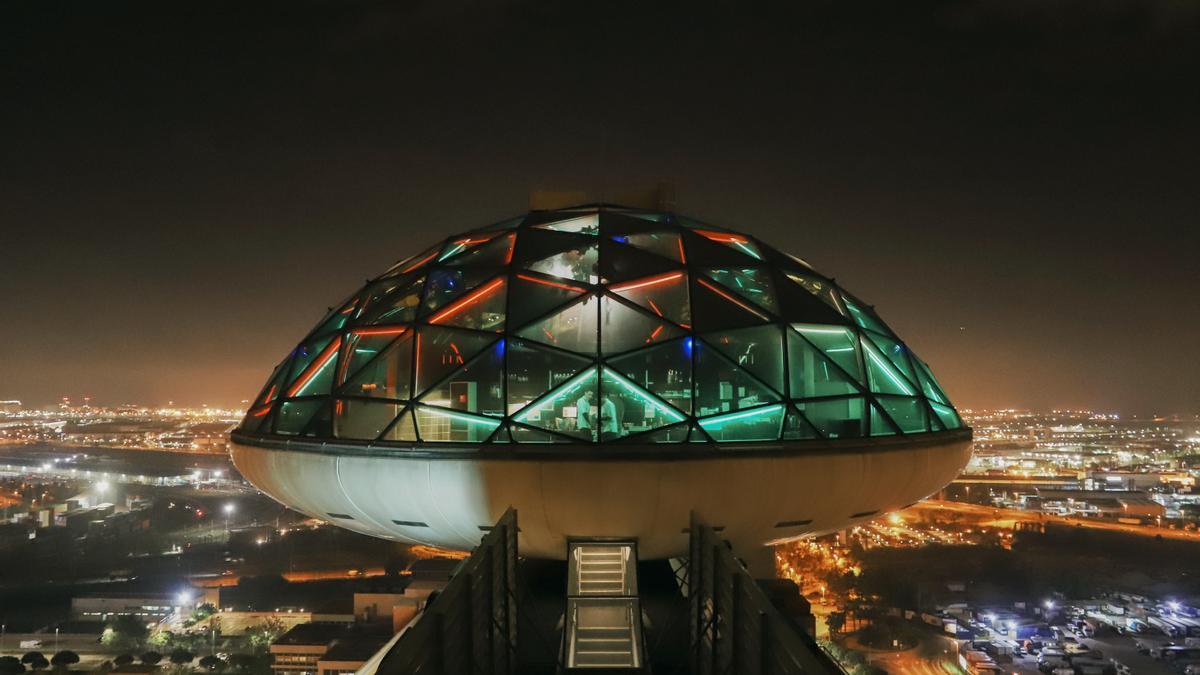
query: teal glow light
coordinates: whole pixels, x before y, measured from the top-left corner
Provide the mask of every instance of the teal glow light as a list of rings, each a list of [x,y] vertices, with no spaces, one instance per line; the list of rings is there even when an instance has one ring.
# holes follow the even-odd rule
[[[638,386],[610,368],[604,366],[603,370],[604,374],[611,377],[620,384],[624,389],[632,394],[642,401],[651,405],[662,414],[673,422],[681,422],[686,419],[683,415],[671,407],[644,392]]]
[[[701,426],[706,429],[710,428],[719,428],[727,422],[780,412],[784,406],[780,403],[767,406],[746,411],[737,412],[715,417],[700,421]]]
[[[595,368],[589,368],[574,376],[550,394],[537,401],[526,406],[512,418],[515,422],[523,422],[533,413],[554,405],[559,401],[577,391],[584,382],[590,379],[594,380],[597,372]]]
[[[905,395],[911,396],[915,396],[916,392],[900,377],[894,372],[894,368],[889,362],[885,361],[883,356],[877,353],[876,349],[864,340],[863,345],[868,355],[878,368],[882,370],[895,385],[900,388]]]
[[[421,406],[421,411],[431,414],[486,427],[490,430],[494,429],[500,425],[500,421],[486,418],[477,417],[453,411],[426,406]]]

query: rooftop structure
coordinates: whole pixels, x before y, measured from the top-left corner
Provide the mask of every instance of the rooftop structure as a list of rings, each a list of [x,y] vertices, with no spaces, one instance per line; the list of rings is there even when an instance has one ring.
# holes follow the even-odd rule
[[[509,505],[527,513],[521,546],[528,555],[563,558],[567,535],[636,537],[643,559],[681,554],[690,512],[702,513],[742,547],[833,529],[915,501],[945,485],[968,460],[970,435],[928,366],[890,329],[872,307],[802,261],[747,235],[668,212],[593,205],[532,213],[448,238],[397,263],[340,303],[279,363],[233,437],[233,458],[245,476],[273,497],[304,512],[374,536],[470,549]]]

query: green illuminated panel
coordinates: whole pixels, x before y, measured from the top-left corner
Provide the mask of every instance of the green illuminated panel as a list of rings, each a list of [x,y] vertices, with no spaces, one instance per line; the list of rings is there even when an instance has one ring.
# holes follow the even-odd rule
[[[716,442],[761,441],[779,439],[786,407],[782,403],[698,420],[701,426]]]
[[[573,377],[538,401],[524,407],[513,416],[513,421],[585,440],[596,440],[602,425],[606,424],[605,420],[600,419],[601,409],[596,399],[597,369],[593,367]]]
[[[880,393],[913,396],[917,395],[916,389],[894,366],[882,353],[867,340],[863,340],[862,343],[871,391]]]
[[[603,366],[601,380],[599,409],[600,437],[602,441],[614,437],[621,437],[685,421],[685,415],[659,399],[613,369]]]

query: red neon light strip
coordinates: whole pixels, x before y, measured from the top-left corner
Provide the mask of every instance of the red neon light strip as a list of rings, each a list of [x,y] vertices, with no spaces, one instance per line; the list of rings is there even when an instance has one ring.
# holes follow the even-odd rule
[[[569,291],[581,293],[586,292],[586,289],[581,288],[565,284],[550,281],[521,274],[517,274],[516,277],[520,279]]]
[[[352,331],[354,335],[359,336],[397,335],[405,334],[409,329],[408,327],[382,327],[378,328],[365,328],[355,329]]]
[[[261,417],[266,415],[270,410],[270,406],[263,406],[260,411],[256,412],[252,412],[251,415],[255,417]]]
[[[697,278],[697,282],[726,299],[765,321],[770,319],[768,317],[750,306],[744,303],[701,278]]]
[[[336,353],[341,343],[341,337],[339,336],[333,340],[303,372],[292,385],[288,392],[288,397],[293,396],[299,391],[303,389],[328,362]]]
[[[647,342],[649,342],[653,340],[660,334],[664,327],[665,326],[661,324],[651,333]]]
[[[402,270],[401,274],[403,274],[413,270],[423,265],[439,253],[436,251],[425,258],[403,270]]]
[[[673,272],[656,277],[631,282],[621,286],[610,287],[609,291],[620,293],[620,292],[659,284],[679,278],[683,276],[683,272]]]
[[[511,234],[508,235],[509,241],[509,246],[505,261],[505,265],[510,264],[512,260],[515,247],[515,235]]]
[[[724,243],[744,244],[749,242],[747,238],[731,234],[702,230],[695,230],[695,232],[713,241]]]
[[[686,264],[686,258],[684,252],[684,248],[682,238],[677,238],[678,248],[679,250],[680,262]]]
[[[659,308],[654,302],[652,298],[647,298],[648,303],[658,316],[662,317],[664,316],[662,312]]]
[[[272,400],[276,390],[277,386],[273,384],[271,387],[261,400],[259,404],[267,404]]]
[[[457,313],[466,307],[472,304],[504,284],[504,278],[498,278],[491,283],[477,290],[453,304],[443,310],[429,320],[430,324],[436,324],[444,319]]]

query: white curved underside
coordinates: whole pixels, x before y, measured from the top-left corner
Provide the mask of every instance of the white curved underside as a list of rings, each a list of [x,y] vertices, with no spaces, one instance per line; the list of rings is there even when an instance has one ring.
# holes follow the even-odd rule
[[[326,454],[268,449],[234,443],[233,461],[246,478],[276,500],[303,513],[364,534],[394,540],[468,550],[476,546],[485,532],[511,505],[519,511],[519,553],[532,558],[564,558],[568,537],[620,537],[637,539],[640,557],[650,559],[687,555],[689,515],[693,511],[722,532],[736,547],[767,544],[838,529],[908,505],[937,491],[955,477],[971,457],[971,441],[961,440],[937,445],[770,456],[732,456],[664,461],[579,461],[559,459],[456,459]]]

